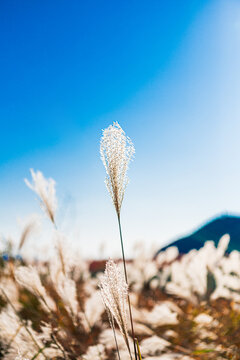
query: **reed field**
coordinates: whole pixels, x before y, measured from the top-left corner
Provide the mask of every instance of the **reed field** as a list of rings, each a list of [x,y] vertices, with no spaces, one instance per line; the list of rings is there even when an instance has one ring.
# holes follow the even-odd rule
[[[122,259],[107,259],[104,263],[103,269],[94,268],[92,262],[81,259],[81,243],[78,253],[61,231],[56,219],[58,206],[54,180],[45,178],[40,171],[31,170],[31,180],[25,180],[26,184],[38,198],[43,216],[47,217],[54,234],[48,239],[54,246],[54,252],[47,261],[25,257],[23,250],[29,246],[29,239],[34,237],[35,222],[32,220],[24,226],[15,250],[7,240],[0,256],[0,358],[8,360],[38,359],[101,360],[184,360],[199,359],[203,360],[240,359],[240,253],[236,251],[228,252],[228,245],[231,240],[227,234],[220,239],[217,248],[210,238],[200,250],[193,250],[186,254],[179,254],[177,247],[171,247],[157,255],[153,252],[147,251],[143,244],[136,247],[133,259],[129,259],[125,256],[121,222],[121,208],[128,182],[127,173],[135,152],[134,145],[117,122],[112,124],[103,133],[100,144],[100,155],[106,171],[106,186],[111,198],[118,222],[119,243],[122,253]]]

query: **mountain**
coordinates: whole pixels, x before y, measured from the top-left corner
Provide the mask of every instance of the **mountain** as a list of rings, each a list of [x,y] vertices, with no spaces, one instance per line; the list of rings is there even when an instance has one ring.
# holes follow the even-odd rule
[[[160,249],[158,252],[165,250],[169,247],[173,246],[177,246],[180,254],[186,253],[193,249],[198,249],[202,247],[207,240],[213,240],[216,246],[220,238],[225,234],[230,234],[230,243],[228,248],[228,252],[231,252],[232,250],[236,250],[240,251],[240,217],[231,215],[222,215],[222,216],[215,218],[199,228],[198,230],[187,236],[179,239]]]

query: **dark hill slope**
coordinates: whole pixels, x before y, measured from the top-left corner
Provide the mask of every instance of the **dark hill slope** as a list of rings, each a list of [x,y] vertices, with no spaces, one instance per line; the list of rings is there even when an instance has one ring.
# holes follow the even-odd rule
[[[159,252],[164,250],[171,246],[177,246],[181,254],[186,253],[193,249],[198,249],[202,247],[207,240],[213,240],[216,246],[220,238],[226,233],[230,235],[230,243],[228,249],[228,251],[236,250],[240,251],[240,217],[235,216],[224,215],[208,222],[190,235],[179,239],[164,247],[159,250]]]

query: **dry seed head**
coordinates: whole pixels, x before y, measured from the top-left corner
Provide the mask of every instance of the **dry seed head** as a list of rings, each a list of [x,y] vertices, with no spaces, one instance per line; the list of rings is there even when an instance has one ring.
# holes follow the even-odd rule
[[[24,224],[23,229],[21,234],[19,243],[18,250],[22,250],[21,249],[27,240],[40,226],[40,221],[39,217],[34,215],[35,216],[31,216],[31,218]]]
[[[132,160],[133,156],[135,152],[134,146],[129,137],[126,136],[125,133],[121,127],[117,122],[115,122],[103,131],[103,133],[100,144],[100,150],[101,158],[105,167],[107,175],[105,182],[108,190],[110,194],[118,216],[120,215],[121,207],[124,196],[125,191],[128,183],[127,172],[130,160]]]
[[[123,273],[115,262],[111,259],[107,261],[105,271],[100,281],[100,288],[103,301],[106,308],[110,313],[118,325],[126,344],[130,353],[130,348],[129,344],[127,327],[127,305],[128,287]]]
[[[45,310],[50,311],[55,310],[55,305],[51,297],[48,296],[39,276],[37,269],[31,266],[19,266],[15,271],[14,273],[16,281],[22,286],[29,290],[29,291],[34,293],[37,297],[39,297],[41,303]]]
[[[25,181],[26,185],[37,194],[40,200],[40,204],[42,208],[53,223],[55,223],[55,214],[57,207],[57,202],[55,186],[55,182],[52,178],[46,179],[40,171],[34,172],[34,170],[30,169],[31,174],[33,182],[32,185],[26,178]]]
[[[19,266],[15,271],[15,278],[19,284],[25,287],[30,291],[36,294],[44,297],[45,295],[45,290],[42,284],[38,273],[36,269],[31,266]]]

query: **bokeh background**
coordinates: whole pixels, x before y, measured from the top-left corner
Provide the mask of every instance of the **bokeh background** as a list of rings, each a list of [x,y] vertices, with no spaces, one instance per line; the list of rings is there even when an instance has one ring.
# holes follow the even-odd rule
[[[29,168],[41,170],[45,176],[56,179],[59,203],[58,224],[81,249],[85,257],[98,257],[103,243],[106,249],[101,256],[120,255],[116,218],[104,184],[105,171],[99,157],[99,143],[102,129],[117,120],[136,145],[136,155],[129,172],[130,182],[123,205],[122,216],[127,255],[131,257],[133,244],[141,240],[150,246],[153,242],[159,247],[192,230],[211,217],[225,212],[240,214],[240,113],[239,102],[240,80],[240,4],[238,0],[134,1],[113,2],[109,1],[10,1],[0,3],[0,75],[1,79],[0,94],[0,226],[2,234],[16,238],[18,233],[17,217],[25,217],[31,212],[41,212],[33,194],[24,183],[24,178],[30,177]]]

